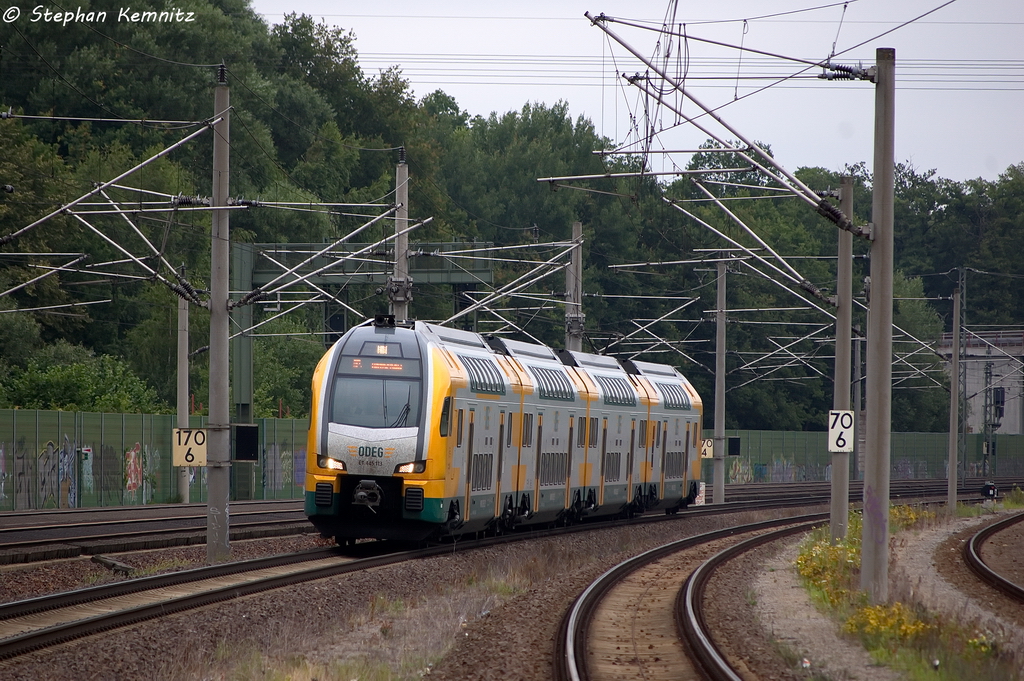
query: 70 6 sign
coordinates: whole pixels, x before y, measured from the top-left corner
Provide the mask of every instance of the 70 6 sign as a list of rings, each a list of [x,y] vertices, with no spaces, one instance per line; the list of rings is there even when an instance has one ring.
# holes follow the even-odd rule
[[[828,452],[852,452],[854,435],[854,412],[846,410],[831,410],[829,414]]]
[[[185,429],[175,428],[173,431],[172,462],[174,466],[207,466],[207,429]]]

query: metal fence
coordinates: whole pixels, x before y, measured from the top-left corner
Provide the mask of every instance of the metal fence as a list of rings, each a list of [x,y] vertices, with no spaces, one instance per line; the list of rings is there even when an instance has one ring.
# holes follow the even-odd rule
[[[116,414],[0,409],[0,511],[153,504],[177,502],[177,477],[171,461],[171,439],[176,417],[169,415]],[[739,438],[739,455],[725,459],[729,483],[831,480],[831,456],[827,451],[827,432],[758,431],[727,431],[727,437]],[[233,500],[302,498],[304,484],[308,422],[303,419],[259,419],[259,461],[231,464],[231,492]],[[891,479],[940,478],[946,477],[947,435],[943,433],[892,433]],[[989,458],[989,475],[1024,475],[1024,435],[996,435],[996,456]],[[983,436],[969,433],[964,465],[970,478],[984,476]],[[206,501],[206,468],[191,468],[190,502]],[[860,479],[864,463],[851,455],[851,479]],[[704,459],[703,480],[712,483],[711,459]],[[205,418],[192,417],[191,427],[204,427]]]
[[[178,502],[177,477],[171,458],[171,438],[177,417],[170,415],[118,414],[0,409],[0,511],[135,505]],[[304,483],[308,421],[296,419],[259,419],[259,462],[233,462],[231,469],[231,494],[233,500],[302,498]],[[206,501],[206,468],[190,468],[190,502]],[[205,426],[205,417],[192,417],[191,427]]]
[[[766,482],[831,481],[831,455],[827,449],[827,432],[762,431],[726,430],[726,438],[739,438],[739,455],[726,457],[727,483]],[[948,438],[946,433],[891,433],[890,479],[947,478]],[[1024,435],[996,435],[996,456],[989,457],[987,476],[1007,476],[1024,475]],[[965,458],[961,463],[968,477],[986,477],[983,434],[968,434]],[[850,479],[863,479],[864,464],[862,455],[850,457]],[[702,477],[709,485],[713,480],[712,459],[704,459]],[[704,431],[704,439],[713,438],[713,431]]]

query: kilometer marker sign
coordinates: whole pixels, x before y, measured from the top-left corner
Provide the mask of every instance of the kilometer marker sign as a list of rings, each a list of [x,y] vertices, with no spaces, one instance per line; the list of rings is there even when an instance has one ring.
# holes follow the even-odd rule
[[[829,418],[828,452],[853,452],[854,428],[854,412],[850,410],[830,410]]]
[[[190,429],[174,428],[172,436],[172,465],[177,466],[207,466],[207,429]]]

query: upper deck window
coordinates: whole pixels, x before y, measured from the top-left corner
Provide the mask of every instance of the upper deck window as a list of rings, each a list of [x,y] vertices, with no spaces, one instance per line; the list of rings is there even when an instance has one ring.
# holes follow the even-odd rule
[[[576,397],[576,391],[566,375],[560,371],[553,369],[527,365],[536,379],[539,387],[540,398],[567,401],[574,401]]]
[[[470,388],[472,392],[477,393],[504,395],[506,392],[505,383],[500,372],[495,364],[489,359],[462,355],[458,355],[459,359],[467,369],[470,379]]]
[[[604,394],[604,403],[608,405],[636,406],[636,395],[634,391],[625,379],[618,377],[611,377],[598,375],[594,377],[601,387]]]
[[[665,401],[665,409],[687,410],[691,409],[691,401],[681,385],[657,382],[656,385],[664,395]]]

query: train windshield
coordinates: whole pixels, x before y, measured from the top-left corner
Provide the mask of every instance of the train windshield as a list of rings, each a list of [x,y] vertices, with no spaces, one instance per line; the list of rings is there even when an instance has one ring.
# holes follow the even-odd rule
[[[420,380],[363,376],[337,375],[335,379],[332,400],[331,421],[335,423],[372,428],[400,428],[417,426],[420,412]]]

